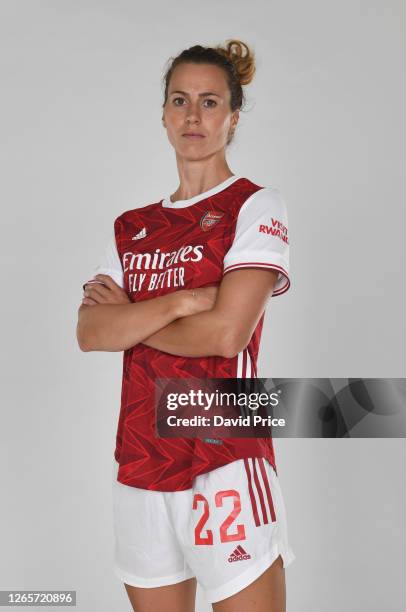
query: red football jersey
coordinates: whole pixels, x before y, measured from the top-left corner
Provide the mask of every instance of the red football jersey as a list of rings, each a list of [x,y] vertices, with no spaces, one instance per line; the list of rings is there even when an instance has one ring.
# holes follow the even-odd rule
[[[113,235],[96,272],[110,275],[126,292],[134,303],[180,290],[220,284],[224,274],[234,270],[253,267],[278,270],[279,274],[272,296],[283,294],[290,286],[288,273],[289,263],[288,223],[285,203],[278,189],[258,186],[245,177],[233,175],[208,191],[188,199],[172,202],[168,196],[157,202],[125,212],[115,219]],[[256,377],[258,352],[264,317],[263,313],[247,347],[233,359],[217,356],[188,358],[174,355],[151,348],[141,343],[124,351],[121,405],[116,440],[115,458],[119,464],[117,481],[130,486],[158,491],[175,491],[188,489],[197,475],[212,470],[237,459],[248,457],[266,457],[276,470],[272,438],[223,439],[214,443],[198,439],[158,438],[155,433],[155,378],[191,377],[198,378]]]

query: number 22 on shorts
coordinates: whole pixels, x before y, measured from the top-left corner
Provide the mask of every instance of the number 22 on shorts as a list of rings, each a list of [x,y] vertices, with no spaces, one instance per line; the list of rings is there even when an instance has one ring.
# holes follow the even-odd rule
[[[233,502],[233,509],[220,526],[219,530],[220,534],[220,541],[223,543],[234,541],[238,541],[246,539],[245,528],[243,524],[238,524],[236,533],[229,533],[228,530],[241,512],[241,500],[238,491],[234,490],[218,491],[215,495],[215,507],[222,507],[224,499],[231,498]],[[205,525],[209,517],[210,509],[208,500],[200,493],[195,493],[193,500],[193,509],[197,510],[199,506],[203,506],[203,513],[197,523],[195,529],[195,545],[213,545],[213,533],[211,529],[206,529],[206,535],[202,534]]]

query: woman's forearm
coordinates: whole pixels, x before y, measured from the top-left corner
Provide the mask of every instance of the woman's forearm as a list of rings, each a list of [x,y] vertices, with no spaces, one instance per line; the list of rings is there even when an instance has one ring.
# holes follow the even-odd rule
[[[271,296],[278,274],[274,271],[249,269],[250,270],[238,270],[225,274],[220,286],[214,307],[209,310],[189,317],[179,318],[143,341],[145,345],[177,356],[192,357],[221,356],[227,358],[233,358],[247,346],[260,320],[264,313],[267,302]]]
[[[239,351],[238,342],[244,342],[245,338],[240,338],[233,334],[226,317],[220,314],[213,308],[209,311],[178,319],[144,340],[143,343],[148,346],[174,355],[188,357],[198,357],[213,356],[232,357]]]
[[[77,327],[77,337],[80,348],[84,351],[123,351],[141,342],[179,317],[184,316],[183,297],[179,292],[136,303],[81,305],[79,309],[79,315]]]

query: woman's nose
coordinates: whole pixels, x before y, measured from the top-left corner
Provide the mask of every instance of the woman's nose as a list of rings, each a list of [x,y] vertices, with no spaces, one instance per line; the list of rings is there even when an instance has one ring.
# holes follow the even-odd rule
[[[188,107],[186,115],[186,121],[191,122],[199,122],[200,120],[200,109],[197,103],[195,104],[190,104]]]

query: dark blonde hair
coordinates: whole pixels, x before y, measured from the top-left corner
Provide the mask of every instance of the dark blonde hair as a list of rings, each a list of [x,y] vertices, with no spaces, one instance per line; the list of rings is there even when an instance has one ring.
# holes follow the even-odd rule
[[[215,47],[205,47],[200,45],[196,45],[184,50],[174,58],[170,58],[171,62],[164,75],[164,86],[165,84],[163,106],[165,106],[167,99],[169,83],[174,70],[179,64],[186,63],[209,64],[218,66],[224,70],[230,92],[230,106],[232,112],[243,107],[245,103],[245,98],[242,86],[249,84],[253,79],[255,72],[255,59],[253,51],[249,48],[247,44],[239,40],[232,39],[227,41],[224,46],[219,45]],[[227,144],[232,141],[230,139]]]

